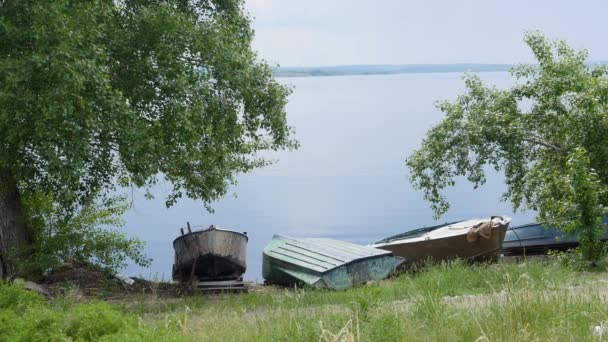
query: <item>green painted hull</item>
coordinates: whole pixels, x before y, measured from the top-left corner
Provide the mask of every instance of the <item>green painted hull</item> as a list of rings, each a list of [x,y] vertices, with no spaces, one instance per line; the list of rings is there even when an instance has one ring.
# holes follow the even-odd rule
[[[357,285],[386,278],[395,270],[395,259],[393,254],[367,247],[332,240],[320,239],[306,239],[298,240],[279,237],[275,237],[263,252],[263,275],[267,283],[288,286],[297,285],[306,285],[320,288],[341,289],[347,289]],[[307,244],[298,245],[298,252],[294,251],[294,242],[302,241]],[[323,244],[319,245],[320,240]]]

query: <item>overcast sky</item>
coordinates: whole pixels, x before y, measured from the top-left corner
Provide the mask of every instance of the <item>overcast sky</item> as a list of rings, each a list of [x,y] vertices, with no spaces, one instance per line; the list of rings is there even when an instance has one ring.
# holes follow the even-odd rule
[[[577,48],[588,48],[591,60],[608,60],[608,46],[606,36],[608,32],[608,0],[602,0],[419,0],[246,0],[246,7],[254,19],[253,26],[256,31],[254,47],[264,59],[282,66],[305,66],[363,64],[485,63],[499,63],[530,62],[532,57],[522,40],[522,35],[526,30],[541,29],[548,37],[564,39]]]

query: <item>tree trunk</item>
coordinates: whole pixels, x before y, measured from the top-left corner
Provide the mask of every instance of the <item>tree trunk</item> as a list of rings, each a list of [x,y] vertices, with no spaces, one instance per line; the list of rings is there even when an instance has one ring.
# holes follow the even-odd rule
[[[31,236],[24,223],[23,213],[21,209],[19,191],[15,180],[10,171],[4,169],[0,169],[0,277],[4,279],[15,274],[16,268],[16,263],[12,254],[15,249],[27,246],[31,243]]]

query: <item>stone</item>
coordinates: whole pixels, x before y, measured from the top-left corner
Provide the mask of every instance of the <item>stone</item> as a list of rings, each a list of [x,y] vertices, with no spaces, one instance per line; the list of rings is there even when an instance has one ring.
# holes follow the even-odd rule
[[[24,288],[30,291],[32,291],[40,294],[46,297],[50,297],[50,293],[47,287],[30,281],[26,281],[24,285]]]

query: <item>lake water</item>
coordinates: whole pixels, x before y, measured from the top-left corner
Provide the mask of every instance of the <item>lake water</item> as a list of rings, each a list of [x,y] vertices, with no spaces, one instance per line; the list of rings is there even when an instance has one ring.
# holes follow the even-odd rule
[[[164,207],[164,198],[171,188],[168,184],[159,184],[154,190],[156,200],[144,200],[142,191],[133,193],[134,207],[127,215],[125,228],[129,235],[143,238],[147,243],[147,254],[155,260],[149,270],[130,265],[127,270],[129,275],[170,280],[173,260],[172,242],[187,221],[194,225],[215,225],[249,233],[247,279],[261,281],[262,250],[274,233],[295,237],[328,237],[366,244],[396,233],[437,223],[421,193],[413,189],[408,182],[404,160],[420,143],[427,129],[439,121],[443,115],[432,104],[438,99],[453,99],[465,89],[459,73],[431,73],[391,75],[328,77],[285,78],[281,82],[295,87],[287,108],[289,124],[295,127],[301,149],[277,153],[278,163],[239,177],[239,183],[233,190],[238,196],[227,197],[214,205],[215,214],[207,213],[200,202],[183,200],[169,210]],[[500,196],[504,190],[503,178],[494,173],[485,186],[475,191],[464,179],[448,192],[452,205],[451,210],[441,218],[441,222],[500,214],[512,215],[515,226],[533,220],[534,213],[513,213],[509,204],[500,202]],[[479,74],[486,82],[505,87],[512,83],[510,76],[503,72]]]

